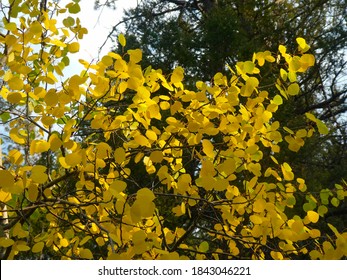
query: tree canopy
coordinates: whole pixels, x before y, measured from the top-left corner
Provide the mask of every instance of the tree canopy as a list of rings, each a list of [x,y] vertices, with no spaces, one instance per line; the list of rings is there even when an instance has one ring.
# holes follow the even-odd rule
[[[0,179],[1,223],[0,244],[3,259],[61,259],[343,259],[347,257],[347,235],[331,217],[347,197],[347,184],[343,181],[317,192],[308,191],[304,178],[295,175],[290,162],[279,156],[282,149],[297,153],[314,135],[328,135],[329,128],[310,111],[303,115],[304,125],[299,128],[289,128],[276,118],[276,112],[300,94],[300,83],[314,66],[316,59],[304,37],[294,38],[290,48],[279,43],[275,50],[257,50],[246,59],[229,65],[227,74],[217,71],[207,82],[204,77],[185,80],[185,69],[179,65],[165,71],[149,65],[142,68],[143,53],[140,48],[128,49],[126,35],[116,36],[120,46],[119,52],[110,52],[95,63],[79,59],[85,70],[68,77],[64,76],[64,69],[69,63],[69,54],[79,52],[79,42],[87,32],[77,19],[81,8],[77,0],[62,7],[55,1],[22,0],[9,2],[8,6],[1,6],[3,13],[0,41],[2,50],[0,75],[1,83],[1,123],[7,125],[9,137],[1,140],[7,144],[1,155]],[[269,83],[266,74],[276,77],[275,83]]]
[[[274,117],[287,127],[298,129],[306,125],[304,113],[313,113],[329,127],[330,133],[326,135],[315,135],[306,142],[305,146],[295,153],[283,148],[277,157],[285,161],[289,161],[296,174],[305,178],[309,191],[318,191],[323,188],[333,189],[335,184],[341,182],[347,172],[347,151],[346,92],[347,88],[346,77],[347,24],[346,17],[347,5],[345,1],[327,0],[308,1],[304,0],[274,1],[249,0],[243,1],[225,0],[213,1],[191,0],[177,1],[165,0],[152,0],[148,1],[139,1],[135,8],[127,10],[123,20],[115,25],[109,37],[117,33],[118,27],[125,25],[127,42],[127,48],[141,48],[144,52],[142,67],[150,66],[159,68],[166,72],[179,65],[185,69],[185,88],[195,88],[196,76],[205,81],[212,81],[215,73],[220,71],[230,79],[230,73],[227,69],[229,65],[234,65],[238,61],[248,60],[257,51],[277,52],[278,44],[286,45],[290,53],[295,50],[295,38],[303,36],[311,46],[311,50],[316,59],[314,67],[310,68],[304,78],[299,77],[300,93],[288,100],[285,106],[279,107]],[[277,78],[270,69],[261,73],[264,84],[276,84]],[[269,96],[274,97],[278,92],[278,88],[268,87]],[[341,216],[340,221],[347,220],[346,207]],[[347,225],[341,225],[343,229]]]

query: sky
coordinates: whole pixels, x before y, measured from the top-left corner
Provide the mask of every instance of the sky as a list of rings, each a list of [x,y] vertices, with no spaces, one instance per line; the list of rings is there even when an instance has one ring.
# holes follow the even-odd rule
[[[80,71],[84,68],[79,64],[78,60],[82,58],[88,62],[98,58],[98,52],[100,47],[104,42],[113,26],[122,20],[123,10],[136,6],[138,0],[117,0],[116,6],[116,10],[105,8],[101,10],[94,10],[94,0],[81,0],[80,4],[81,12],[76,15],[80,18],[82,26],[88,29],[88,34],[84,36],[83,40],[79,40],[80,46],[80,52],[77,53],[70,56],[70,67],[63,73],[68,77],[72,74]],[[101,57],[109,52],[113,46],[111,40],[108,40],[107,44],[102,48]],[[61,0],[60,5],[64,6],[72,1],[70,0]]]

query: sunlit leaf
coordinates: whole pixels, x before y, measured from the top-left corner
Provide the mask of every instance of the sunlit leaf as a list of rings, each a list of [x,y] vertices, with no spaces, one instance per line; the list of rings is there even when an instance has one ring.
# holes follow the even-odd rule
[[[182,67],[176,67],[173,72],[171,76],[171,82],[174,83],[178,83],[182,81],[184,76],[184,71]]]
[[[5,170],[0,170],[0,187],[4,190],[10,192],[15,182],[14,177],[9,171]]]
[[[137,192],[137,199],[140,200],[149,201],[153,201],[155,198],[155,196],[151,190],[147,188],[143,188],[138,191]]]
[[[158,163],[162,162],[162,161],[164,157],[163,158],[163,153],[160,151],[153,151],[152,153],[151,151],[150,158],[153,161],[151,162]]]
[[[0,237],[0,247],[2,247],[6,248],[11,246],[15,243],[14,240],[3,237]]]
[[[18,77],[12,77],[8,82],[8,84],[10,88],[10,89],[15,90],[22,90],[24,85],[23,80]]]
[[[209,245],[207,241],[202,241],[204,242],[200,243],[198,250],[199,252],[203,252],[204,253],[208,251],[209,249]]]
[[[69,44],[68,45],[68,51],[72,53],[76,53],[79,52],[80,46],[78,42],[73,42]]]
[[[276,95],[273,100],[274,104],[279,105],[283,104],[283,100],[281,96],[280,95]]]
[[[310,222],[314,223],[318,222],[319,218],[319,214],[316,212],[311,210],[307,212],[307,216],[310,221]]]
[[[213,158],[214,158],[214,147],[210,141],[206,139],[205,138],[202,142],[204,154],[205,153],[208,157]]]
[[[122,33],[118,35],[118,40],[121,46],[124,47],[126,44],[126,40],[124,34],[122,34]]]
[[[81,258],[90,260],[93,259],[93,255],[91,251],[88,249],[82,249],[80,252],[80,256]]]
[[[300,88],[298,84],[296,83],[294,83],[290,85],[287,90],[288,95],[289,95],[293,96],[298,94],[300,90]]]
[[[48,179],[48,175],[45,173],[47,169],[47,167],[41,165],[37,165],[33,167],[31,171],[31,179],[35,182],[40,184],[45,183]]]

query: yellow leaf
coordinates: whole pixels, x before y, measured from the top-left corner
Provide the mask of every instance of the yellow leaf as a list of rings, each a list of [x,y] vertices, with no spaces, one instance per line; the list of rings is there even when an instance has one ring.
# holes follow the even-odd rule
[[[182,81],[184,77],[184,69],[181,67],[176,67],[173,72],[171,76],[171,77],[170,81],[173,83],[178,83],[182,82]]]
[[[275,251],[271,251],[270,253],[271,257],[275,260],[283,260],[283,256],[281,252]]]
[[[143,158],[144,154],[145,153],[140,152],[136,154],[136,155],[134,160],[136,164],[137,163]]]
[[[44,247],[44,242],[39,242],[37,243],[33,246],[31,250],[32,250],[33,253],[38,253],[42,251]]]
[[[0,247],[2,247],[6,248],[11,246],[15,243],[14,240],[3,237],[0,237]]]
[[[37,35],[41,35],[42,31],[42,27],[40,23],[38,21],[34,21],[30,26],[30,32],[31,32]]]
[[[261,176],[261,166],[258,162],[256,163],[250,162],[247,167],[247,169],[255,175],[259,177]]]
[[[128,50],[127,52],[130,56],[130,61],[136,63],[140,62],[142,59],[142,51],[140,49],[137,49],[133,50]]]
[[[12,22],[7,22],[9,23],[4,24],[4,28],[7,30],[11,31],[12,32],[16,31],[17,29],[16,23]]]
[[[39,191],[37,185],[31,184],[30,186],[29,184],[28,191],[28,199],[33,202],[35,202],[39,194]]]
[[[310,222],[314,223],[318,222],[319,218],[319,214],[317,212],[310,210],[307,212],[307,216]]]
[[[142,217],[141,210],[144,206],[145,205],[141,205],[141,204],[137,199],[133,204],[130,209],[130,213],[132,221],[135,223],[136,223],[141,220]]]
[[[206,252],[209,250],[209,243],[207,241],[203,241],[199,246],[198,251],[201,252],[205,253]]]
[[[182,205],[178,205],[176,206],[171,209],[172,213],[175,213],[173,214],[177,217],[179,217],[185,214],[182,212]]]
[[[35,182],[41,184],[45,183],[48,179],[48,177],[46,173],[45,172],[47,168],[45,166],[39,165],[37,165],[33,167],[31,171],[31,175],[30,178]]]
[[[297,81],[297,76],[295,72],[289,72],[288,75],[289,81],[293,83]]]
[[[157,139],[157,134],[152,130],[147,130],[145,134],[146,134],[147,138],[153,141],[156,141]]]
[[[11,193],[7,192],[4,191],[0,189],[0,202],[6,203],[7,202],[10,200],[11,200],[12,196]]]
[[[75,153],[67,154],[65,157],[65,163],[71,167],[73,167],[81,163],[82,159],[82,155],[78,152],[73,152]]]
[[[307,44],[306,43],[305,39],[304,39],[300,37],[299,36],[296,40],[299,46],[303,49],[305,48]]]
[[[186,206],[185,202],[182,202],[181,205],[181,211],[184,215],[186,212]]]
[[[127,81],[123,81],[119,84],[118,89],[118,93],[122,94],[123,93],[124,93],[128,86],[128,85]]]
[[[283,56],[285,56],[286,52],[286,47],[282,45],[279,45],[278,49],[279,51],[282,55]]]
[[[49,139],[50,148],[52,151],[56,151],[60,148],[63,143],[57,134],[52,134]]]
[[[311,54],[304,54],[300,59],[301,64],[305,71],[308,67],[309,67],[313,66],[315,63],[315,57]]]
[[[155,195],[154,194],[150,189],[146,188],[143,188],[137,191],[137,200],[144,201],[150,201],[150,202],[154,200],[155,199]]]
[[[63,42],[57,39],[50,39],[50,42],[51,44],[56,46],[65,48],[66,47],[66,43]]]
[[[253,204],[253,211],[259,213],[263,212],[265,208],[266,205],[266,201],[262,198],[258,198]]]
[[[307,136],[307,131],[304,129],[299,129],[296,133],[296,137],[303,138]]]
[[[115,161],[117,164],[121,164],[125,161],[126,157],[126,153],[124,149],[121,147],[117,148],[114,152]]]
[[[257,78],[253,77],[249,77],[246,81],[246,83],[241,89],[240,95],[248,97],[251,96],[254,91],[259,84],[259,80]]]
[[[288,75],[288,74],[285,70],[281,68],[280,71],[280,75],[283,81],[287,81]]]
[[[250,221],[254,224],[260,224],[264,221],[263,220],[260,216],[256,215],[251,215],[250,217]]]
[[[11,90],[22,90],[24,85],[23,80],[18,77],[12,77],[8,82],[8,84]]]
[[[163,159],[163,153],[160,151],[153,151],[152,153],[151,151],[150,158],[151,159],[153,163],[160,163]]]
[[[80,252],[80,257],[85,259],[89,259],[89,260],[93,259],[93,255],[91,251],[88,249],[81,249]]]
[[[209,140],[205,139],[203,141],[202,139],[202,144],[204,153],[209,157],[212,158],[216,157],[215,156],[214,151],[214,147],[212,143]]]
[[[290,85],[287,90],[287,94],[293,96],[297,95],[299,93],[300,89],[299,85],[296,83],[294,83]]]
[[[148,140],[145,136],[141,135],[137,135],[134,137],[135,143],[136,141],[139,145],[144,146],[150,147],[151,146]]]
[[[290,181],[294,179],[294,173],[293,173],[291,168],[288,163],[285,163],[281,165],[281,169],[285,180]]]
[[[243,66],[244,70],[247,74],[253,74],[253,72],[255,68],[255,64],[251,61],[246,61]]]
[[[105,245],[105,241],[103,237],[99,237],[95,239],[97,240],[96,241],[99,247],[103,247],[101,246]]]
[[[59,101],[59,96],[55,90],[49,90],[45,96],[44,99],[45,103],[49,106],[53,106],[52,107],[57,105]]]
[[[111,150],[112,150],[110,146],[106,143],[104,142],[100,142],[96,147],[96,157],[100,159],[109,158],[110,156]]]
[[[150,94],[151,94],[149,90],[145,87],[143,86],[141,86],[137,88],[137,94],[141,99],[146,100],[150,98]]]
[[[259,146],[255,144],[250,146],[249,146],[246,148],[245,152],[249,154],[253,154],[257,152],[259,150]]]
[[[327,134],[329,133],[329,129],[328,128],[321,120],[317,119],[316,122],[318,130],[320,134]]]
[[[300,233],[304,228],[304,222],[303,224],[302,220],[298,220],[294,221],[291,225],[291,227],[295,232]]]
[[[309,235],[310,233],[310,237],[315,239],[316,238],[320,237],[321,235],[321,234],[320,230],[316,229],[312,229],[311,231],[310,229]]]
[[[242,196],[236,196],[232,201],[233,208],[241,215],[243,215],[245,211],[244,209],[247,205],[248,202],[246,198]]]
[[[111,57],[107,55],[106,55],[102,57],[101,61],[104,65],[108,67],[112,65],[113,65],[113,61],[112,57]]]
[[[30,154],[32,155],[36,153],[42,153],[48,151],[50,147],[50,144],[44,140],[33,140],[30,146]]]
[[[170,109],[170,103],[166,101],[162,101],[161,103],[160,101],[160,107],[162,110],[166,110]]]
[[[61,239],[60,240],[60,246],[65,247],[69,246],[69,241],[65,238]]]
[[[300,37],[299,36],[296,40],[299,46],[299,50],[303,52],[305,52],[309,50],[310,48],[310,46],[306,43],[305,39],[304,39]]]
[[[126,182],[120,180],[116,180],[110,185],[109,189],[113,195],[117,195],[119,193],[124,191],[125,190],[127,186]]]
[[[22,101],[25,96],[23,93],[15,91],[16,92],[10,92],[7,96],[6,98],[8,102],[12,103],[13,104],[18,104]]]
[[[122,34],[122,33],[118,35],[118,40],[121,46],[124,47],[126,44],[126,40],[124,34]]]
[[[15,182],[14,180],[14,176],[7,170],[0,170],[0,187],[6,192],[11,192],[11,188],[12,188]]]
[[[313,114],[309,113],[305,113],[305,116],[312,121],[315,122],[318,128],[319,133],[324,134],[328,134],[329,132],[329,131],[326,125],[320,120],[316,118]]]
[[[81,246],[82,246],[89,241],[92,237],[88,235],[84,237],[79,244]]]
[[[283,100],[281,96],[280,95],[276,95],[273,99],[273,103],[277,105],[279,105],[283,104]]]
[[[142,230],[137,230],[139,231],[134,232],[132,236],[132,241],[133,241],[135,246],[145,242],[147,237],[147,236],[146,232]]]
[[[16,249],[19,251],[29,251],[30,249],[30,247],[26,245],[22,244],[16,244]]]

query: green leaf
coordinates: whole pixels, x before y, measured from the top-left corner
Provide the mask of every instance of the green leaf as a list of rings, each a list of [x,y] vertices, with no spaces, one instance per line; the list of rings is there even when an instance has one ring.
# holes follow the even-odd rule
[[[275,95],[275,97],[273,99],[273,103],[277,105],[279,105],[283,104],[283,100],[281,96],[279,95]]]
[[[331,200],[331,204],[335,207],[338,207],[340,203],[340,200],[335,197],[334,196]]]
[[[328,128],[321,120],[317,119],[316,118],[316,122],[318,129],[318,130],[320,134],[324,134],[325,135],[329,133],[329,129]]]
[[[203,241],[199,246],[199,247],[198,251],[204,253],[208,251],[209,249],[209,243],[207,241]]]
[[[287,90],[288,95],[294,96],[298,94],[300,90],[300,88],[298,84],[296,83],[294,83],[290,85]]]
[[[11,117],[11,116],[9,112],[5,112],[1,114],[0,117],[3,123],[6,123]]]
[[[72,27],[75,23],[75,19],[69,16],[70,17],[65,18],[63,21],[64,26],[67,27]]]
[[[67,5],[67,6],[69,13],[74,14],[76,14],[80,12],[81,11],[80,7],[78,3],[71,3],[71,5]]]

